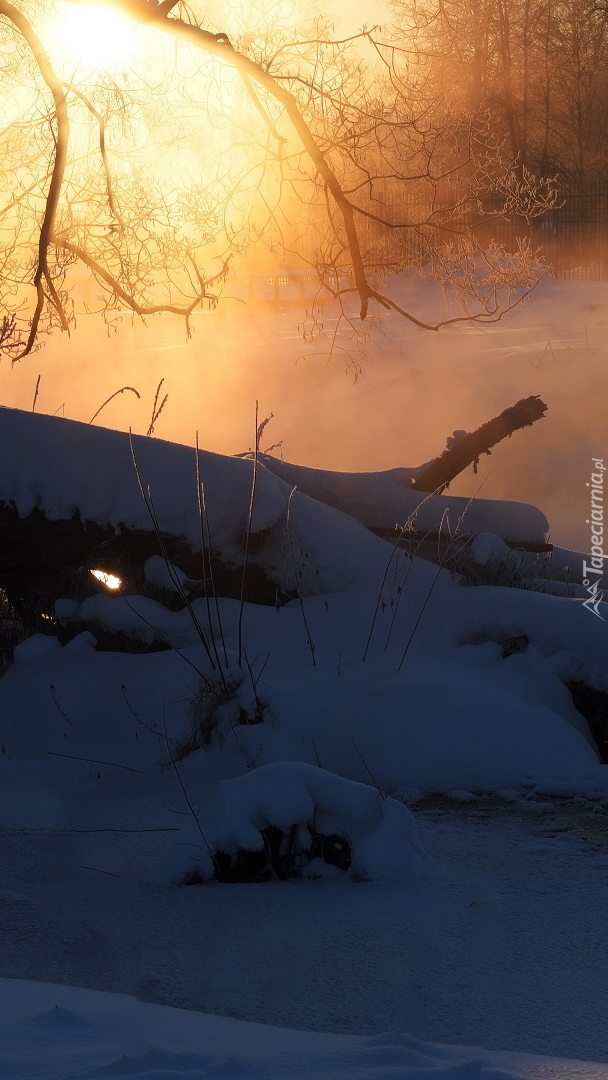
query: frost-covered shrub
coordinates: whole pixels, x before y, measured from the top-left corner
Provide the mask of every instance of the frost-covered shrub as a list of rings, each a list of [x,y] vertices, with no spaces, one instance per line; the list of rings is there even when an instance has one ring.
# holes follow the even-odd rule
[[[381,795],[376,789],[344,778],[308,764],[285,762],[263,766],[235,779],[222,781],[215,807],[187,820],[173,840],[157,879],[161,883],[191,884],[213,880],[244,881],[347,875],[354,880],[414,880],[432,863],[417,840],[413,816],[401,802]]]

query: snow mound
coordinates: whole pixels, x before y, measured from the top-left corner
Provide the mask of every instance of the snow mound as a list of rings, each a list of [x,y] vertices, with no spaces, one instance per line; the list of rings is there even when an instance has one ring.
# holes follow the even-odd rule
[[[156,587],[182,596],[186,594],[188,590],[187,585],[188,579],[185,573],[178,567],[168,562],[161,556],[151,556],[145,563],[143,568],[145,580]]]
[[[270,861],[267,829],[292,834],[284,843],[293,845],[285,877],[297,876],[308,867],[313,876],[321,876],[323,861],[346,871],[355,880],[390,880],[408,882],[416,880],[432,863],[417,840],[413,816],[403,804],[366,785],[337,776],[315,766],[294,762],[282,762],[261,767],[235,779],[221,781],[215,807],[188,820],[179,831],[158,876],[158,882],[176,884],[198,880],[208,881],[220,875],[219,862],[225,870],[242,852],[260,852]],[[327,841],[340,849],[338,859],[332,859],[322,841]],[[287,858],[287,850],[281,850],[277,857]]]
[[[511,550],[499,537],[492,533],[484,532],[476,535],[473,539],[470,546],[472,555],[475,563],[481,566],[485,566],[490,560],[503,561],[507,560],[511,554]]]

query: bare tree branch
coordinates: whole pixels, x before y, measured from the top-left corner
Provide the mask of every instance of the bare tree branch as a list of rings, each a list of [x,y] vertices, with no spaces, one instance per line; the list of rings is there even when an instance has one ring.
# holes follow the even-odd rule
[[[55,288],[48,265],[48,249],[55,222],[65,169],[69,138],[69,124],[65,94],[41,42],[30,23],[17,8],[6,0],[0,0],[0,15],[10,20],[30,47],[42,77],[53,96],[57,129],[56,136],[54,161],[38,243],[38,260],[33,282],[38,297],[25,348],[15,359],[20,359],[31,351],[36,339],[39,324],[45,300],[45,283],[63,329],[68,331],[68,321],[62,304]]]
[[[113,188],[112,178],[106,149],[105,134],[107,121],[83,92],[72,83],[61,83],[84,103],[86,107],[98,122],[99,130],[99,148],[103,166],[106,183],[108,206],[111,213],[119,225],[122,225],[121,216],[115,202]]]
[[[371,289],[367,279],[352,205],[345,195],[339,181],[318,144],[297,103],[295,97],[261,66],[234,48],[225,34],[213,34],[199,27],[166,15],[154,4],[145,0],[108,0],[108,5],[116,8],[137,22],[153,25],[214,55],[238,70],[241,74],[262,86],[270,95],[282,105],[313,164],[334,198],[342,217],[353,268],[354,279],[360,301],[360,318],[366,319]]]
[[[339,355],[338,331],[360,343],[362,331],[351,300],[356,298],[361,321],[381,309],[393,311],[418,326],[432,331],[454,321],[496,321],[536,285],[543,273],[529,245],[512,255],[475,239],[476,224],[500,216],[499,202],[527,221],[552,205],[553,191],[523,170],[496,175],[498,156],[490,134],[476,124],[445,120],[424,87],[411,89],[399,64],[408,51],[377,40],[372,31],[332,42],[323,29],[278,47],[274,30],[235,48],[226,33],[213,33],[194,23],[187,7],[184,18],[174,17],[175,0],[105,0],[107,7],[198,49],[217,62],[210,80],[207,59],[198,64],[203,81],[192,80],[177,69],[132,68],[128,84],[105,73],[86,82],[59,81],[32,26],[9,0],[0,0],[0,13],[24,39],[54,100],[48,111],[35,107],[20,136],[8,129],[0,133],[8,181],[6,239],[0,247],[1,295],[17,318],[3,325],[0,347],[17,359],[33,351],[38,335],[58,325],[68,329],[66,278],[71,265],[85,266],[100,285],[101,311],[124,305],[140,317],[168,311],[188,320],[199,304],[218,302],[209,285],[226,277],[227,259],[259,243],[312,268],[340,309],[331,350]],[[195,110],[207,109],[210,124],[221,129],[229,115],[221,97],[222,66],[240,75],[251,106],[232,115],[234,153],[213,149],[198,169],[171,172],[176,148],[196,138]],[[437,322],[416,317],[382,281],[410,265],[435,279],[464,312]],[[75,135],[87,109],[98,126],[98,146],[68,162],[68,107]],[[359,38],[366,38],[382,60],[383,72],[372,77],[350,47]],[[35,243],[38,249],[32,317],[26,318],[23,289],[30,284],[30,251]],[[199,266],[204,258],[222,259],[222,270],[209,278]],[[46,174],[33,182],[42,153],[48,155]],[[489,191],[494,201],[488,211],[481,201]],[[40,193],[49,184],[42,211]]]

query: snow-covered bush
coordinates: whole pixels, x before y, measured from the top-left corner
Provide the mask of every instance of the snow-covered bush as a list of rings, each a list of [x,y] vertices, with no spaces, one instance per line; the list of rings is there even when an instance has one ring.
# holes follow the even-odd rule
[[[238,778],[221,782],[215,805],[190,816],[172,842],[157,878],[160,883],[193,884],[211,880],[230,881],[253,881],[346,875],[358,881],[383,879],[413,882],[432,863],[417,840],[413,816],[404,805],[369,786],[351,781],[311,765],[295,762],[282,762],[257,768]]]

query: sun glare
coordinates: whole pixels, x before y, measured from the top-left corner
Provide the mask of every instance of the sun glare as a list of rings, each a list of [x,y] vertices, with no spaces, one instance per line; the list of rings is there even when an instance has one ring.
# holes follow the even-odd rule
[[[75,66],[80,70],[118,70],[130,61],[138,47],[140,36],[138,28],[115,11],[103,6],[91,6],[67,2],[63,4],[60,18],[53,21],[51,50],[54,55],[59,56],[63,64]]]
[[[90,570],[91,575],[97,579],[109,589],[116,590],[120,588],[122,583],[121,579],[114,575],[98,569]]]

